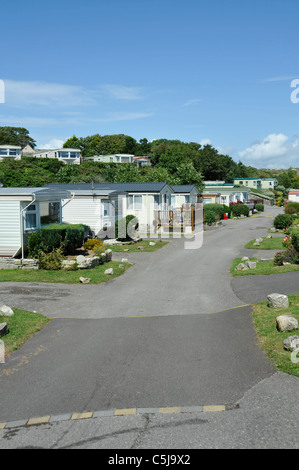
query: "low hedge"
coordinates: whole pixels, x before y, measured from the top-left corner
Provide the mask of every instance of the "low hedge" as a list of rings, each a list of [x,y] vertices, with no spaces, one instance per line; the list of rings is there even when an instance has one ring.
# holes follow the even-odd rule
[[[260,203],[257,203],[255,206],[256,210],[260,212],[263,212],[264,210],[264,204]]]
[[[42,251],[48,253],[61,247],[63,247],[64,254],[72,254],[75,250],[83,245],[85,236],[88,231],[89,227],[79,224],[53,224],[42,228],[41,227],[40,232],[35,232],[29,235],[28,246],[29,255],[36,257],[39,251]]]
[[[291,214],[278,214],[275,218],[273,223],[275,228],[278,229],[286,229],[292,225],[293,218]]]
[[[249,216],[250,209],[249,208],[247,205],[240,203],[238,203],[231,206],[233,216],[238,217],[242,215],[243,215],[247,217]]]
[[[223,213],[228,211],[225,211],[224,209],[224,205],[222,204],[212,203],[208,203],[204,205],[204,211],[207,212],[212,212],[218,220],[223,218]]]

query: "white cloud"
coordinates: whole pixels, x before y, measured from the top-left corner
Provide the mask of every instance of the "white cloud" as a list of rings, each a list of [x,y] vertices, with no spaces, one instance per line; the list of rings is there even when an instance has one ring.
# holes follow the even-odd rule
[[[281,168],[298,167],[299,155],[299,140],[298,138],[292,142],[289,141],[289,137],[281,133],[277,134],[269,134],[263,141],[254,143],[249,147],[239,152],[238,151],[238,156],[243,163],[247,165],[251,165],[260,168]]]
[[[33,105],[58,107],[60,108],[66,106],[81,106],[94,103],[95,99],[94,92],[83,87],[63,84],[43,82],[44,81],[26,81],[4,80],[6,93],[6,104],[9,106],[20,107]]]
[[[191,99],[184,103],[183,106],[187,106],[194,105],[200,102],[201,102],[201,100],[196,98],[197,99]]]
[[[207,138],[204,138],[200,140],[199,144],[203,146],[208,145],[212,145],[212,141],[211,140]]]
[[[129,87],[120,85],[106,84],[101,87],[103,90],[105,92],[114,99],[123,100],[138,100],[143,99],[142,93],[144,89],[145,88],[139,87]]]
[[[67,139],[63,140],[58,139],[54,138],[52,138],[48,143],[41,145],[40,146],[41,149],[57,149],[62,148],[64,143]]]

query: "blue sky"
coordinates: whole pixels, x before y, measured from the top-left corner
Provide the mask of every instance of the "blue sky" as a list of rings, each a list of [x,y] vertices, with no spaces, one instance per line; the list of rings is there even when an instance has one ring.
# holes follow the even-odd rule
[[[221,152],[230,155],[237,161],[260,168],[278,168],[299,167],[299,81],[298,45],[299,39],[299,2],[295,0],[158,0],[43,0],[12,0],[1,3],[1,44],[0,79],[5,83],[5,102],[0,104],[0,126],[21,126],[27,128],[39,148],[55,148],[72,135],[85,136],[97,133],[101,135],[123,133],[138,139],[145,137],[149,140],[163,138],[212,144]]]

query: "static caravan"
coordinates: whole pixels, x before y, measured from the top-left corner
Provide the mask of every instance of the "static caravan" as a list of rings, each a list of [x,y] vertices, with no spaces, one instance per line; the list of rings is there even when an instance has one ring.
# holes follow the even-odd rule
[[[299,189],[293,189],[289,191],[288,196],[288,200],[294,202],[299,202]]]
[[[176,208],[180,208],[185,204],[187,203],[194,204],[196,203],[198,198],[199,192],[196,186],[194,185],[171,185],[171,187],[174,192],[175,193],[171,195],[171,207],[175,209]]]
[[[116,220],[122,217],[126,206],[126,193],[123,191],[119,191],[111,184],[76,183],[74,184],[49,184],[45,186],[53,190],[62,191],[69,191],[71,195],[70,201],[63,201],[62,216],[63,223],[77,224],[78,223],[88,225],[94,234],[99,236],[102,231],[114,226]]]
[[[60,223],[62,219],[61,214],[62,199],[67,200],[70,195],[67,191],[54,191],[49,188],[38,188],[28,187],[6,188],[0,187],[0,257],[7,257],[24,256],[24,249],[27,243],[29,234],[40,229],[44,219],[46,223],[55,222]]]

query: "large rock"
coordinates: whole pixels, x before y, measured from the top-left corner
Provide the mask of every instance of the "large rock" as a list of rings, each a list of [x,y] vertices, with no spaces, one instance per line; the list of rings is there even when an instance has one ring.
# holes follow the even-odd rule
[[[239,263],[235,268],[235,270],[240,271],[248,270],[250,268],[243,263]]]
[[[114,271],[113,273],[113,268],[108,268],[110,269],[106,269],[104,273],[104,274],[109,275],[113,275]]]
[[[80,279],[79,277],[80,283],[86,284],[90,282],[92,280],[89,278],[80,277]]]
[[[13,310],[9,307],[5,305],[1,305],[3,306],[0,306],[0,315],[6,316],[10,316],[14,315],[14,314]]]
[[[299,348],[299,336],[290,336],[284,340],[284,349],[291,351],[292,351],[295,349]]]
[[[99,257],[96,256],[91,258],[85,257],[81,255],[80,254],[77,258],[78,269],[89,269],[99,265],[100,264]]]
[[[250,269],[256,269],[256,262],[250,261],[246,261],[245,265]]]
[[[262,243],[263,242],[263,238],[256,238],[256,242],[258,243]]]
[[[268,304],[269,307],[278,308],[287,308],[289,307],[289,303],[288,296],[282,294],[276,293],[272,293],[267,296]]]
[[[249,261],[249,258],[247,256],[243,256],[245,257],[242,257],[241,261],[244,262]]]
[[[0,338],[6,335],[7,333],[8,335],[8,329],[7,324],[5,321],[4,323],[0,323]]]
[[[281,332],[294,330],[297,329],[298,329],[298,323],[297,319],[290,315],[281,315],[276,318],[277,329]]]

